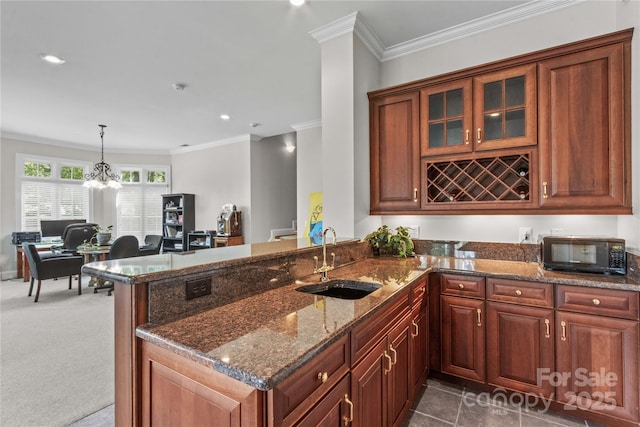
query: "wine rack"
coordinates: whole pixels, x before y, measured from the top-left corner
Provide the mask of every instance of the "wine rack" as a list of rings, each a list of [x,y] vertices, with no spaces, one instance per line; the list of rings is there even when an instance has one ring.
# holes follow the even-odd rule
[[[529,170],[531,161],[530,153],[524,153],[492,157],[443,161],[423,160],[424,169],[423,177],[426,177],[426,202],[422,202],[425,208],[435,204],[491,202],[509,202],[520,203],[530,201],[530,193]]]

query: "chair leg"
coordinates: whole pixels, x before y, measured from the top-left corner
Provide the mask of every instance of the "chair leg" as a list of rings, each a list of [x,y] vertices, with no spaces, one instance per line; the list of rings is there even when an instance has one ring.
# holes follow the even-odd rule
[[[68,289],[71,290],[72,288],[72,275],[70,275],[69,278],[69,282]]]
[[[41,288],[41,281],[39,278],[34,302],[38,302],[40,290]]]
[[[34,283],[34,279],[35,278],[31,277],[30,282],[30,286],[28,296],[31,296],[32,294],[33,287]]]
[[[79,274],[78,277],[78,295],[81,295],[82,293],[81,275],[82,274]]]

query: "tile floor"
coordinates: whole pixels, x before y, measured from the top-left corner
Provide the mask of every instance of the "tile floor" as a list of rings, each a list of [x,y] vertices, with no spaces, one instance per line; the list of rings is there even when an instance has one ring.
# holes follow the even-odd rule
[[[554,427],[563,426],[572,427],[576,426],[593,427],[600,425],[577,418],[570,417],[563,414],[540,411],[497,401],[490,402],[486,394],[470,390],[462,386],[430,378],[420,396],[416,400],[405,421],[404,427],[442,427],[446,426],[467,427]]]
[[[447,426],[468,427],[554,427],[562,426],[571,427],[595,427],[601,425],[556,413],[540,413],[536,409],[530,410],[511,405],[489,404],[485,394],[472,391],[461,386],[436,379],[428,379],[422,393],[416,400],[406,419],[403,427],[443,427]],[[112,405],[69,425],[72,427],[114,427],[114,406]]]

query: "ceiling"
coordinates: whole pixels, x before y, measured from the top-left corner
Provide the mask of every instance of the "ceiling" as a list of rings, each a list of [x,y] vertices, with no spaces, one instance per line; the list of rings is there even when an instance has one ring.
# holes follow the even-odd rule
[[[334,1],[312,0],[298,8],[285,1],[4,1],[0,2],[1,24],[0,114],[2,136],[99,151],[100,144],[98,124],[105,124],[105,152],[169,153],[185,144],[193,146],[227,140],[249,134],[264,137],[291,132],[294,126],[320,120],[320,45],[309,33],[355,12],[377,38],[385,51],[396,49],[412,41],[485,19],[507,14],[532,5],[527,1],[434,1]],[[63,65],[52,65],[39,58],[43,52],[62,56],[67,62]],[[218,117],[224,112],[232,118],[225,122]],[[174,90],[175,83],[186,85],[183,91]]]

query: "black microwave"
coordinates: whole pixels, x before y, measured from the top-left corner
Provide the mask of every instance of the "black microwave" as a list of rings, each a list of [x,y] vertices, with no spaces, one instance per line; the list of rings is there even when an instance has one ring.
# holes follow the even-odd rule
[[[608,238],[545,236],[541,242],[541,262],[544,269],[549,270],[610,274],[626,274],[626,254],[625,243],[624,239]]]

